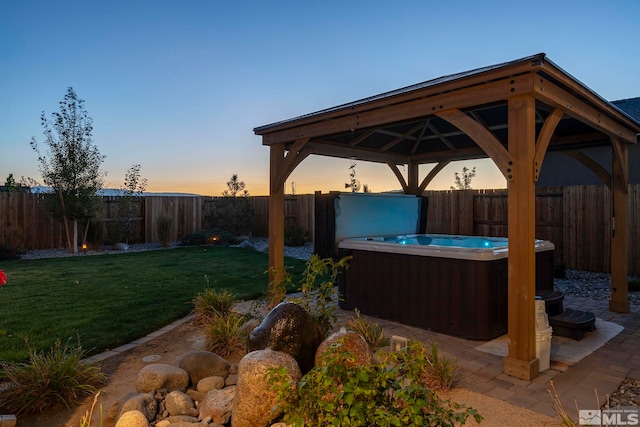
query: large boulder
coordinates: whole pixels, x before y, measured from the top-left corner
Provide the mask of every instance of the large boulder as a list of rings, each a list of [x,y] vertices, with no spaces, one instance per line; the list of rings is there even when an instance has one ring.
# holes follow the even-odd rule
[[[183,369],[171,365],[163,364],[151,364],[142,368],[139,372],[136,378],[136,391],[140,393],[148,393],[160,389],[166,389],[167,391],[180,390],[186,390],[189,384],[189,374]]]
[[[315,366],[323,366],[327,351],[334,343],[340,343],[340,348],[338,352],[345,352],[353,356],[353,359],[345,360],[340,361],[346,366],[367,366],[373,364],[373,355],[365,339],[358,333],[341,328],[341,330],[332,334],[323,341],[318,348],[315,357]]]
[[[186,354],[182,357],[179,363],[179,367],[187,371],[191,380],[191,384],[197,385],[200,380],[207,377],[216,376],[224,378],[228,377],[230,364],[225,359],[214,353],[209,351],[194,351]]]
[[[272,408],[278,401],[277,393],[273,390],[273,386],[269,384],[269,377],[268,373],[270,369],[284,367],[286,372],[287,381],[291,383],[291,387],[296,387],[302,376],[300,369],[295,359],[289,354],[269,349],[250,352],[242,358],[239,365],[238,379],[231,423],[232,427],[267,427],[272,419],[280,415],[272,412]]]
[[[316,320],[303,308],[297,304],[289,302],[282,302],[269,312],[258,327],[250,333],[248,341],[248,352],[269,348],[273,350],[286,353],[294,357],[304,375],[314,367],[314,359],[316,350],[323,338],[321,330]]]

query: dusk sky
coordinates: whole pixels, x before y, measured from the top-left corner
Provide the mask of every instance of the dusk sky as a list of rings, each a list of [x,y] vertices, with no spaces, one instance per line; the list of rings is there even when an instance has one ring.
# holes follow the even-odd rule
[[[35,152],[28,145],[33,136],[46,149],[39,114],[56,112],[69,86],[74,88],[94,123],[93,140],[106,159],[102,167],[108,173],[105,188],[122,187],[127,169],[139,163],[150,192],[183,192],[220,196],[232,174],[237,173],[252,195],[268,194],[269,150],[252,131],[258,127],[438,77],[545,52],[551,60],[608,101],[640,96],[640,45],[638,33],[639,0],[467,1],[265,1],[66,1],[0,0],[0,186],[10,173],[42,181]],[[345,189],[351,161],[313,156],[303,161],[287,182],[288,194],[294,181],[296,194]],[[473,188],[505,188],[505,181],[490,160],[453,163],[440,173],[427,189],[449,188],[454,182],[454,172],[465,166],[478,168]],[[401,188],[388,166],[357,163],[357,178],[376,192]],[[431,166],[421,167],[421,180]]]

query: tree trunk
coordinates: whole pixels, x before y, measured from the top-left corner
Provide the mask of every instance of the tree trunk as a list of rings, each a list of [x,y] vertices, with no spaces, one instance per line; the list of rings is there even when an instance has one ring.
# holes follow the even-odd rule
[[[69,230],[67,217],[66,216],[66,212],[62,192],[60,188],[58,188],[58,192],[60,200],[62,210],[63,214],[63,220],[65,231],[68,252],[72,253],[72,249]]]
[[[73,219],[73,253],[77,254],[78,252],[78,226],[77,219]]]

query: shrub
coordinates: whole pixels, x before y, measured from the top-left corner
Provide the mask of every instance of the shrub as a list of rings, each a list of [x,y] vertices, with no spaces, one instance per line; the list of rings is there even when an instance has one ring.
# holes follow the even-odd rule
[[[194,298],[193,303],[194,307],[193,312],[197,314],[201,319],[207,319],[216,316],[225,316],[229,315],[233,306],[237,301],[237,297],[232,293],[227,290],[219,291],[214,288],[206,288]],[[205,280],[208,286],[209,282],[208,276],[205,275]]]
[[[456,367],[455,362],[440,355],[437,344],[438,343],[432,342],[427,350],[420,342],[412,342],[404,352],[399,353],[398,358],[409,364],[413,361],[416,365],[411,365],[416,368],[415,377],[419,378],[422,384],[433,390],[449,390],[453,385],[457,378],[455,372]]]
[[[204,219],[210,228],[223,230],[235,236],[250,236],[253,230],[253,205],[251,200],[247,197],[220,197],[212,199],[211,204],[212,212]]]
[[[303,246],[307,242],[308,238],[308,231],[301,227],[296,225],[290,225],[285,229],[284,236],[284,246],[290,246],[294,247]]]
[[[7,246],[3,245],[0,245],[0,261],[3,261],[19,259],[25,252],[14,247]]]
[[[332,329],[337,317],[336,311],[339,298],[339,291],[335,285],[337,277],[344,269],[346,269],[351,257],[345,257],[338,261],[328,258],[322,259],[315,254],[306,262],[306,268],[303,274],[302,283],[298,290],[302,292],[301,298],[292,298],[292,301],[300,305],[308,311],[317,321],[324,335],[327,336]],[[285,273],[285,283],[291,283],[289,275]]]
[[[61,405],[71,408],[83,402],[84,398],[98,391],[98,387],[105,383],[105,376],[95,364],[81,362],[86,355],[81,346],[71,347],[68,342],[63,346],[59,339],[48,353],[36,352],[29,347],[30,359],[27,363],[3,363],[0,379],[8,383],[0,389],[0,413],[13,413],[17,415],[29,413],[41,413],[50,408]]]
[[[246,322],[245,316],[232,311],[224,315],[215,315],[208,318],[205,331],[207,339],[206,344],[206,348],[222,357],[226,357],[237,351],[244,351],[247,338],[247,330],[243,327]]]
[[[632,279],[628,281],[628,291],[631,292],[639,292],[640,290],[640,279]]]
[[[93,249],[99,249],[103,243],[105,235],[104,230],[104,222],[102,218],[97,218],[95,217],[90,220],[87,234],[86,239],[86,243]],[[117,243],[116,241],[112,243]]]
[[[361,335],[367,343],[372,353],[375,353],[378,349],[389,345],[389,339],[384,334],[382,327],[378,324],[361,317],[359,310],[355,309],[356,316],[348,321],[347,325],[351,330]]]
[[[173,217],[168,214],[163,212],[159,216],[156,221],[156,227],[161,246],[166,247],[170,246],[172,234],[173,228]]]
[[[386,362],[364,366],[353,366],[342,362],[354,357],[342,348],[343,344],[339,341],[329,347],[325,355],[327,363],[312,369],[302,378],[297,387],[293,387],[287,382],[284,368],[271,369],[268,373],[270,383],[278,395],[279,402],[273,413],[284,412],[283,422],[295,426],[315,426],[338,425],[361,426],[422,426],[426,425],[451,426],[463,424],[470,415],[479,423],[482,418],[475,409],[439,399],[435,391],[427,387],[421,380],[420,373],[424,371],[425,360],[412,360],[408,357],[399,357],[397,353],[390,353]]]
[[[566,278],[566,264],[563,262],[558,262],[554,263],[554,278],[557,278],[562,279]]]

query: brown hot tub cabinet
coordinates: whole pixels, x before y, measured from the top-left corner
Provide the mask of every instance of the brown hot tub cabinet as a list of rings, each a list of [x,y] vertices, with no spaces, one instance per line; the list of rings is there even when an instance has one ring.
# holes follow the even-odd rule
[[[364,239],[360,239],[353,248],[341,241],[340,256],[351,255],[352,259],[346,272],[339,281],[339,289],[343,299],[340,306],[345,309],[359,309],[362,313],[450,335],[474,339],[489,340],[507,333],[507,252],[505,247],[492,256],[482,256],[478,259],[463,259],[479,257],[463,255],[461,259],[451,255],[456,249],[448,248],[443,251],[436,250],[437,256],[421,255],[362,249]],[[553,244],[545,241],[540,249],[537,241],[536,254],[536,289],[553,289]],[[414,253],[421,248],[410,248]]]

